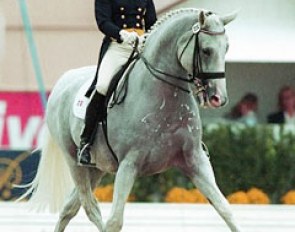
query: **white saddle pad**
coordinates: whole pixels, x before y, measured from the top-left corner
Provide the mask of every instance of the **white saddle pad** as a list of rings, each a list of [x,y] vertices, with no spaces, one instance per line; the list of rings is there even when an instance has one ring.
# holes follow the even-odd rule
[[[74,116],[80,118],[80,119],[84,119],[85,118],[86,110],[87,106],[90,101],[90,98],[85,97],[85,95],[87,91],[91,84],[92,80],[91,78],[90,80],[83,84],[80,88],[76,95],[73,105],[73,110]]]

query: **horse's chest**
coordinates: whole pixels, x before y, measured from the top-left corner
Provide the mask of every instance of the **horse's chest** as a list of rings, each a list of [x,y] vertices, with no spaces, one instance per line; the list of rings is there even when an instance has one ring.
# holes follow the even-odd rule
[[[159,137],[163,137],[163,134],[165,134],[165,140],[166,138],[165,144],[169,143],[169,138],[171,138],[176,131],[180,129],[183,129],[193,136],[195,133],[199,133],[200,125],[201,124],[198,115],[194,111],[190,111],[188,105],[182,105],[186,109],[181,108],[179,111],[162,113],[161,112],[153,113],[149,113],[144,117],[141,120],[142,125],[147,135],[148,135],[152,138],[156,138],[158,142]],[[167,136],[168,133],[171,136]]]

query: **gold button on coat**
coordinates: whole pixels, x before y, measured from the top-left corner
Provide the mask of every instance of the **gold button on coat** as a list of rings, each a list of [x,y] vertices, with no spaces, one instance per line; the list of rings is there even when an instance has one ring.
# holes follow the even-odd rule
[[[120,10],[123,11],[124,11],[124,7],[120,7]]]
[[[138,23],[136,23],[136,27],[140,27],[140,24]]]
[[[137,19],[141,19],[140,15],[137,15],[136,17]]]
[[[123,28],[127,28],[127,24],[123,24]]]
[[[125,15],[121,15],[121,18],[124,19],[125,19]]]
[[[138,11],[141,12],[142,12],[142,8],[138,8]]]

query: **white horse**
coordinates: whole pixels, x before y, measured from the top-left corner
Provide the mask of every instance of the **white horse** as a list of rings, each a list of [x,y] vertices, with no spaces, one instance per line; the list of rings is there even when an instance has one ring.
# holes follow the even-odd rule
[[[48,129],[37,175],[29,192],[33,192],[32,201],[41,208],[51,204],[52,209],[61,209],[59,220],[55,228],[55,232],[60,232],[64,231],[70,220],[75,216],[82,205],[90,221],[102,232],[118,232],[122,229],[124,205],[135,181],[136,177],[160,173],[171,167],[176,167],[183,171],[209,200],[233,232],[241,231],[235,221],[228,203],[216,184],[214,174],[208,157],[202,148],[202,127],[198,109],[198,105],[214,108],[220,107],[227,102],[227,95],[225,81],[225,55],[228,48],[228,42],[224,26],[235,18],[237,14],[232,14],[222,17],[209,11],[194,9],[181,9],[169,13],[158,21],[147,37],[145,48],[129,75],[129,82],[128,93],[123,103],[110,109],[108,115],[108,129],[109,141],[116,154],[117,160],[113,157],[107,145],[100,125],[92,150],[97,166],[93,168],[77,166],[76,151],[84,121],[73,116],[72,107],[76,93],[84,83],[94,77],[96,67],[88,67],[67,72],[58,82],[50,95],[46,115],[46,121]],[[116,173],[112,210],[107,223],[103,223],[100,211],[92,192],[99,183],[104,173]],[[74,183],[74,188],[70,188],[71,178]],[[67,197],[68,187],[72,194]],[[66,199],[63,207],[59,206]]]

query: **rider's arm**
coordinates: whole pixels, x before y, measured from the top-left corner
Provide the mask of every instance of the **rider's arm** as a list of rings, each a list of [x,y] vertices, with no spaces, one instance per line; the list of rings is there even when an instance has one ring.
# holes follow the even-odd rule
[[[147,30],[151,29],[150,28],[156,21],[157,20],[156,11],[153,0],[148,0],[147,7],[146,6],[145,21],[145,29]]]
[[[119,42],[123,42],[122,41],[119,34],[121,29],[117,25],[113,23],[112,18],[112,8],[111,1],[107,0],[95,0],[95,14],[98,27],[107,37],[111,37],[115,39]]]

